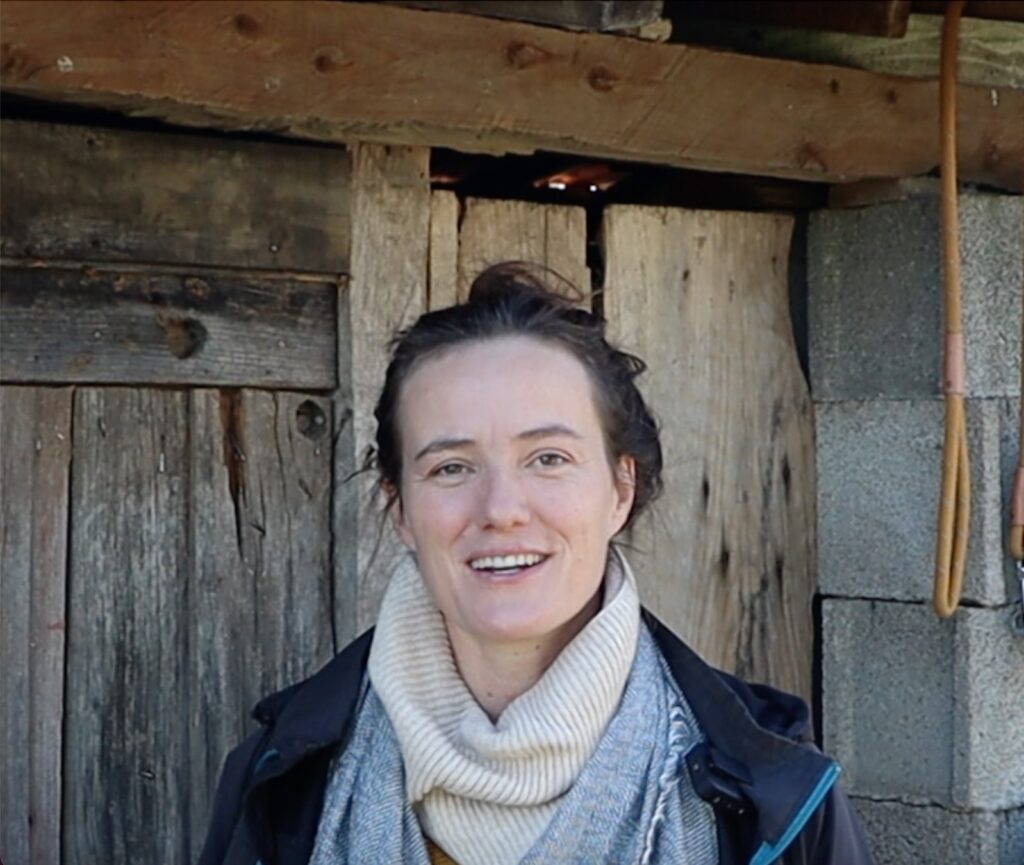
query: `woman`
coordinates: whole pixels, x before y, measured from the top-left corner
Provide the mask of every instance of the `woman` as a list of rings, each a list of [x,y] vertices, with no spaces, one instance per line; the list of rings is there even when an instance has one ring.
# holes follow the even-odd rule
[[[633,574],[612,539],[639,516],[660,491],[661,453],[656,426],[634,382],[644,364],[605,342],[603,320],[566,302],[524,265],[501,265],[479,276],[466,304],[426,314],[396,339],[379,404],[376,461],[395,527],[410,553],[391,578],[375,632],[360,637],[313,678],[262,701],[254,714],[265,726],[228,757],[200,865],[335,865],[339,863],[457,863],[461,865],[515,865],[519,863],[634,863],[859,865],[872,862],[849,803],[834,783],[839,768],[808,744],[807,709],[799,699],[713,671],[640,606]]]

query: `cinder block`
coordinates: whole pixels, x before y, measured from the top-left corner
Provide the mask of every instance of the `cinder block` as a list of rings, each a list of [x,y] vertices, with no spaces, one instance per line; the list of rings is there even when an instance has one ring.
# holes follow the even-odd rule
[[[832,600],[823,604],[823,712],[825,748],[844,765],[846,787],[856,796],[965,808],[1002,810],[1024,806],[1024,750],[1019,737],[1024,714],[1024,641],[1010,630],[1011,607],[991,609],[962,609],[950,620],[940,621],[929,606],[896,602]]]
[[[1024,861],[1024,809],[997,812],[987,811],[955,811],[936,806],[909,805],[897,802],[854,798],[854,804],[860,817],[878,865],[929,865],[936,862],[945,865],[1022,865]]]
[[[941,255],[938,199],[928,197],[849,210],[823,210],[811,215],[808,232],[808,310],[811,389],[815,401],[878,398],[903,399],[941,395],[942,311]],[[967,395],[982,397],[1004,397],[1019,394],[1022,271],[1024,267],[1024,196],[964,193],[960,205],[964,329],[968,368]]]
[[[816,406],[819,573],[819,587],[825,595],[924,602],[931,599],[944,428],[944,407],[941,400],[925,400],[822,403]],[[1014,566],[1008,554],[1006,538],[1012,477],[1016,461],[1019,399],[971,399],[967,404],[969,445],[972,474],[972,516],[964,597],[967,601],[989,606],[1008,604],[1020,594]]]

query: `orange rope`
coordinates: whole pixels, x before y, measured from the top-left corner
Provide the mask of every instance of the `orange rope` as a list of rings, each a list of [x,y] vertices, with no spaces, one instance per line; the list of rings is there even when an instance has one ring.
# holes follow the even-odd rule
[[[958,607],[962,593],[966,561],[970,514],[970,481],[964,400],[965,382],[965,365],[961,302],[956,150],[956,93],[958,28],[965,0],[954,0],[947,5],[944,21],[941,54],[940,99],[941,165],[941,206],[945,311],[945,345],[944,380],[946,399],[946,421],[933,602],[937,614],[943,618],[951,616]]]

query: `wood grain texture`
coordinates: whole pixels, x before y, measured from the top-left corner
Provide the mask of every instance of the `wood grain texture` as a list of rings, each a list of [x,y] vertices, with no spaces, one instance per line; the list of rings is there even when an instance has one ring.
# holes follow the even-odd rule
[[[710,662],[754,680],[766,681],[809,699],[813,650],[811,606],[815,583],[815,518],[813,424],[808,390],[797,362],[788,311],[787,263],[792,219],[775,215],[618,206],[607,209],[604,222],[606,264],[605,309],[613,338],[645,359],[650,367],[639,384],[662,425],[666,487],[664,496],[630,538],[637,548],[632,554],[646,602]]]
[[[341,148],[225,139],[220,137],[3,120],[2,131],[4,145],[0,153],[0,182],[5,190],[0,249],[4,255],[60,259],[213,265],[338,273],[348,269],[348,156]]]
[[[505,261],[524,261],[549,267],[586,295],[590,290],[590,277],[586,262],[586,216],[583,208],[516,201],[467,199],[459,236],[458,277],[458,297],[461,302],[466,298],[473,280],[488,266]]]
[[[430,249],[429,254],[429,309],[437,309],[456,304],[458,296],[457,291],[459,240],[460,204],[454,191],[439,190],[431,193]]]
[[[255,728],[249,712],[261,697],[309,676],[333,655],[330,517],[332,440],[330,400],[285,392],[198,389],[190,392],[190,530],[192,562],[188,594],[190,637],[189,777],[187,787],[179,791],[189,807],[191,862],[198,858],[217,780],[227,751]]]
[[[695,39],[733,46],[737,50],[755,55],[859,69],[878,73],[934,79],[938,78],[942,22],[941,15],[915,15],[910,16],[906,34],[900,39],[858,36],[785,27],[756,27],[735,22],[701,22]],[[965,17],[960,21],[957,63],[959,85],[997,88],[995,99],[1000,98],[999,88],[1024,89],[1024,23]]]
[[[189,4],[150,2],[37,3],[7,0],[0,80],[9,92],[54,100],[75,101],[187,123],[275,130],[323,140],[369,140],[493,152],[531,152],[541,149],[712,170],[832,182],[927,173],[938,164],[938,82],[721,52],[685,45],[653,44],[606,35],[583,34],[473,16],[449,15],[363,3],[328,3],[300,7],[278,0]],[[1018,190],[1024,186],[1024,94],[1009,88],[961,87],[958,108],[960,178]]]
[[[180,391],[112,388],[76,390],[72,473],[71,546],[68,598],[67,679],[64,768],[64,863],[109,862],[183,862],[188,860],[189,670],[183,660],[188,657],[189,581],[187,395]]]
[[[341,646],[375,621],[380,599],[393,566],[403,550],[381,513],[382,499],[376,492],[376,472],[359,472],[374,447],[376,424],[373,412],[384,380],[390,338],[398,328],[411,324],[427,307],[431,202],[428,149],[366,144],[353,148],[352,203],[352,269],[350,285],[339,308],[338,337],[349,336],[348,343],[339,348],[338,390],[335,403],[338,436],[335,465],[334,552],[336,583],[335,622]]]
[[[246,277],[228,272],[210,275],[87,268],[5,266],[0,287],[0,328],[0,377],[11,382],[167,383],[249,385],[265,387],[328,388],[335,386],[335,285],[330,282]]]
[[[11,863],[50,865],[60,861],[65,637],[65,604],[68,498],[71,449],[71,389],[62,388],[1,387],[0,396],[0,486],[4,492],[0,504],[0,702],[0,751],[4,767],[0,771],[0,852]]]

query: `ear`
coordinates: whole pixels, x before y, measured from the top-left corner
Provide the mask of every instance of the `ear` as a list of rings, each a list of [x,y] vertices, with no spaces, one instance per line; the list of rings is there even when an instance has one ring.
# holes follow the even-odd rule
[[[400,495],[397,489],[390,483],[384,483],[383,488],[388,501],[392,502],[389,510],[389,514],[396,533],[405,546],[415,552],[415,541],[407,520]]]
[[[613,536],[621,530],[627,521],[635,499],[636,487],[636,464],[633,457],[624,455],[618,459],[614,472],[614,479],[616,491],[616,499],[613,517]]]

